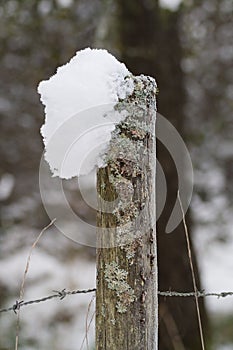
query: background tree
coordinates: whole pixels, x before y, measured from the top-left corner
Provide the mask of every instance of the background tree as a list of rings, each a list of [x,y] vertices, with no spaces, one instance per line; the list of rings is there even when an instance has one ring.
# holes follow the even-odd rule
[[[232,113],[233,108],[232,103],[233,92],[232,85],[233,77],[232,64],[233,52],[231,42],[233,31],[232,24],[233,2],[228,0],[212,1],[196,1],[191,7],[187,9],[182,21],[182,32],[187,35],[182,35],[182,42],[185,52],[182,64],[185,75],[187,97],[185,109],[186,117],[186,124],[190,126],[190,131],[188,137],[197,171],[196,180],[197,191],[195,199],[199,205],[206,208],[210,206],[213,211],[211,216],[205,218],[200,216],[198,222],[202,225],[209,224],[211,227],[209,240],[219,237],[223,241],[230,239],[229,234],[233,230],[229,230],[229,212],[232,208],[232,184],[231,180],[233,165],[232,130],[233,132]],[[221,204],[215,205],[223,194],[225,199]],[[210,182],[203,181],[208,178]]]
[[[184,124],[185,118],[183,109],[185,101],[184,77],[181,68],[181,62],[183,54],[179,36],[179,21],[181,13],[181,8],[174,12],[161,9],[156,1],[128,1],[126,5],[125,1],[118,0],[118,13],[121,55],[123,60],[134,74],[144,73],[156,77],[160,92],[158,98],[158,111],[172,122],[182,136],[185,137]],[[163,145],[159,143],[157,152],[159,161],[165,173],[167,182],[167,202],[157,226],[158,248],[159,290],[178,290],[187,291],[194,290],[190,272],[185,236],[182,223],[169,235],[164,232],[177,196],[177,177],[176,168],[168,152]],[[193,300],[187,299],[168,299],[160,298],[160,306],[159,349],[171,349],[177,344],[187,349],[196,349],[201,346],[195,306]],[[203,303],[202,308],[203,323],[206,327],[206,316]],[[188,223],[190,232],[191,222],[189,218]],[[197,277],[198,272],[195,262]]]

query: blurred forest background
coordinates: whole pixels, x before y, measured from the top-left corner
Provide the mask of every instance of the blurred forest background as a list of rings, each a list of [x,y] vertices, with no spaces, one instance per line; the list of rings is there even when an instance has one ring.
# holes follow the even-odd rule
[[[44,121],[43,109],[36,90],[38,83],[54,74],[57,67],[64,64],[80,49],[87,47],[105,48],[126,64],[129,70],[136,74],[144,73],[155,77],[159,85],[158,109],[177,129],[185,141],[190,151],[194,169],[194,191],[191,208],[187,220],[193,243],[196,270],[200,289],[204,288],[209,291],[233,290],[232,270],[233,266],[233,216],[233,146],[232,142],[233,126],[232,120],[233,102],[233,4],[232,0],[160,0],[5,0],[0,2],[0,156],[1,160],[0,177],[0,307],[13,304],[18,297],[21,282],[29,249],[39,232],[49,221],[41,201],[38,180],[39,165],[43,147],[39,130]],[[92,288],[95,284],[95,249],[69,241],[54,226],[45,233],[33,254],[26,285],[25,300],[37,298],[49,294],[54,290]],[[22,349],[55,349],[63,350],[80,349],[85,335],[85,325],[87,314],[90,319],[94,311],[91,295],[79,295],[74,297],[67,297],[63,302],[53,301],[24,308],[22,312],[20,344]],[[163,232],[174,203],[177,189],[176,169],[164,146],[158,143],[158,158],[166,175],[169,199],[158,222],[159,290],[189,291],[193,289],[183,229],[181,224],[170,236]],[[195,350],[200,348],[200,342],[194,300],[181,298],[160,298],[159,331],[160,350]],[[233,348],[233,304],[230,299],[205,299],[201,303],[205,339],[209,350],[225,350]],[[0,350],[12,349],[14,345],[16,319],[14,313],[0,314]],[[67,196],[79,215],[94,224],[96,214],[83,202],[74,182],[67,184]],[[90,348],[94,343],[94,321],[89,333]],[[88,348],[85,342],[83,349]]]

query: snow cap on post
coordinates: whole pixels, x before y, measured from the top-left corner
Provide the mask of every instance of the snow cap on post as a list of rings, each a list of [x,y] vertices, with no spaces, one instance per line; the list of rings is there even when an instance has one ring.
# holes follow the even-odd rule
[[[111,132],[115,129],[115,125],[121,121],[126,117],[126,113],[113,110],[116,103],[133,93],[134,86],[133,79],[127,79],[127,84],[124,78],[132,76],[126,66],[105,50],[88,48],[78,52],[70,61],[70,62],[58,68],[56,74],[52,76],[49,80],[43,81],[38,85],[38,91],[41,96],[41,100],[45,107],[45,124],[41,127],[41,132],[45,146],[45,158],[49,165],[54,176],[67,179],[76,176],[85,175],[92,171],[95,167],[100,167],[104,166],[104,154],[106,153],[111,137]]]

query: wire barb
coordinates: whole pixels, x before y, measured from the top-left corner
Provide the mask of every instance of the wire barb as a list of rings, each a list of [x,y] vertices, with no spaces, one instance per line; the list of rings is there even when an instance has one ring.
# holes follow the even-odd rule
[[[18,301],[17,299],[15,303],[12,307],[12,311],[13,310],[16,315],[18,310],[19,310],[23,303],[23,301]]]
[[[53,290],[53,292],[57,293],[61,301],[62,300],[66,297],[67,294],[66,289],[67,288],[62,289],[61,291]]]

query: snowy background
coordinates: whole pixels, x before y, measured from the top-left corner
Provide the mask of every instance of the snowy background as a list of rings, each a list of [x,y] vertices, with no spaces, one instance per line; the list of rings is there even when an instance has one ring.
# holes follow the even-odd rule
[[[90,46],[97,47],[110,47],[115,55],[120,57],[120,50],[115,48],[117,41],[111,25],[116,9],[114,2],[106,8],[104,2],[87,0],[83,1],[61,0],[57,1],[43,0],[19,1],[7,0],[0,8],[1,64],[0,68],[1,158],[0,189],[1,220],[0,237],[0,307],[11,306],[19,296],[19,291],[29,250],[41,230],[49,221],[41,202],[38,180],[38,171],[43,149],[40,128],[44,121],[43,109],[36,90],[39,82],[52,76],[58,67],[68,62],[78,49]],[[180,33],[186,54],[182,61],[187,93],[186,110],[190,152],[193,161],[195,186],[192,204],[192,214],[194,222],[193,236],[203,287],[208,292],[233,291],[233,260],[232,177],[233,173],[232,116],[233,81],[232,76],[232,29],[230,17],[232,13],[232,0],[206,0],[197,5],[191,1],[180,24]],[[42,297],[64,288],[68,290],[91,288],[95,286],[95,248],[78,244],[67,238],[53,226],[46,231],[33,252],[25,286],[24,300]],[[81,349],[86,330],[86,316],[90,321],[94,312],[93,294],[68,296],[62,301],[54,300],[21,309],[20,349]],[[206,301],[215,334],[215,350],[225,350],[232,349],[233,302],[231,297],[218,299],[209,297]],[[86,204],[77,188],[76,179],[62,181],[68,200],[74,211],[90,225],[95,224],[95,212]],[[14,348],[16,321],[15,313],[0,314],[0,350]],[[161,4],[172,11],[177,11],[180,1],[160,0]],[[92,350],[94,335],[94,321],[89,330],[89,348]],[[51,193],[51,202],[57,203],[56,193]],[[82,349],[88,349],[86,340]],[[110,34],[111,44],[106,43]],[[89,193],[93,193],[93,188],[88,188]],[[84,236],[89,234],[82,231]]]

